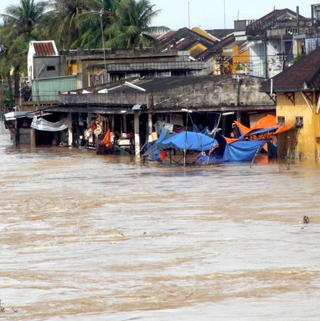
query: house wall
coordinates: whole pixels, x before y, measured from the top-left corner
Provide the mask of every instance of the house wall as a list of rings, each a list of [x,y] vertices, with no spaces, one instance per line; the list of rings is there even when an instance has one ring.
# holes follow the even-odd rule
[[[233,63],[232,66],[232,74],[236,74],[240,72],[247,74],[249,70],[249,60],[250,62],[249,55],[249,50],[246,50],[240,53],[239,52],[239,45],[234,44],[232,48]]]
[[[261,77],[265,77],[266,61],[265,56],[266,58],[265,44],[261,41],[257,42],[249,42],[248,47],[249,45],[250,59],[250,75],[252,76]]]
[[[35,79],[32,83],[32,100],[35,101],[39,100],[42,101],[58,101],[59,92],[74,90],[77,88],[77,80],[76,76],[66,76],[64,77],[49,78],[39,79]]]
[[[279,55],[282,51],[281,44],[281,40],[275,40],[264,42],[260,40],[258,41],[252,41],[249,43],[250,61],[250,75],[260,77],[264,77],[268,78],[273,77],[281,72],[283,67],[282,57]]]
[[[297,139],[296,154],[296,158],[315,159],[320,159],[320,144],[316,140],[317,137],[320,137],[320,115],[315,112],[316,108],[315,104],[311,105],[312,109],[308,106],[301,93],[297,92],[295,95],[295,105],[283,94],[277,95],[277,99],[276,112],[278,118],[280,116],[285,117],[285,125],[296,125],[296,117],[303,117],[303,128],[299,129]]]
[[[273,102],[268,95],[259,91],[262,79],[244,76],[240,82],[237,77],[227,76],[221,76],[213,80],[196,80],[189,84],[182,85],[178,87],[164,88],[159,84],[159,90],[147,93],[143,93],[139,91],[112,91],[107,94],[72,94],[60,95],[59,99],[61,104],[74,105],[90,105],[98,104],[102,106],[123,105],[146,104],[149,100],[149,107],[154,111],[174,109],[179,112],[182,108],[189,108],[203,110],[213,108],[220,110],[275,110]]]
[[[59,56],[45,56],[43,57],[34,57],[33,60],[33,70],[32,72],[33,78],[46,78],[62,76],[64,75],[64,70],[61,69],[60,58]]]
[[[273,77],[281,72],[283,68],[283,60],[281,56],[279,54],[282,52],[280,40],[274,40],[272,41],[268,41],[267,44],[267,54],[268,74],[268,78],[269,78]]]

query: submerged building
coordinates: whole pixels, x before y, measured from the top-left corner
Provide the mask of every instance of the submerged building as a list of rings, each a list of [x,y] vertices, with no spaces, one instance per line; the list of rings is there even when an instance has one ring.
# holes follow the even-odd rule
[[[320,159],[320,72],[319,68],[320,64],[320,49],[317,49],[301,59],[292,66],[263,84],[262,89],[263,90],[276,98],[276,113],[279,123],[286,125],[293,125],[297,129],[296,133],[285,137],[283,144],[293,146],[290,157],[294,157],[298,159]]]

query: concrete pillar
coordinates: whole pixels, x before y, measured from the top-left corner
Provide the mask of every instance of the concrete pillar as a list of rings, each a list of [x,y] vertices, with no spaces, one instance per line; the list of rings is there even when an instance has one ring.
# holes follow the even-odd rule
[[[139,122],[140,118],[140,112],[135,112],[134,115],[134,136],[135,150],[135,154],[136,158],[140,159],[140,126]]]
[[[241,111],[237,111],[236,115],[237,117],[237,121],[240,122],[241,122],[242,111],[241,113]]]
[[[111,131],[114,132],[115,128],[115,115],[112,115],[111,118]]]
[[[123,114],[123,133],[127,133],[127,121],[126,114]]]
[[[69,113],[68,116],[68,146],[71,147],[73,146],[73,137],[72,120],[72,113]]]
[[[226,132],[226,124],[227,116],[222,116],[221,123],[221,127],[223,131],[224,136],[226,134],[225,130]]]
[[[152,119],[152,115],[150,112],[148,115],[148,123],[147,128],[148,138],[148,142],[151,142],[152,140],[152,130],[153,126]]]
[[[31,148],[35,148],[36,146],[36,130],[34,128],[30,128],[30,144]]]

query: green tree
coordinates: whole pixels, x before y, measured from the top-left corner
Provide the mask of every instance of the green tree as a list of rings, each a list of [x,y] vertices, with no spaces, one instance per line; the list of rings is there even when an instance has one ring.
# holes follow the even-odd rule
[[[84,25],[86,29],[90,29],[94,19],[93,19],[87,14],[93,10],[98,6],[97,0],[53,0],[49,2],[51,10],[48,12],[49,20],[49,33],[56,42],[59,47],[64,49],[77,48],[82,41],[83,35],[85,32]]]
[[[11,105],[14,105],[14,97],[19,97],[19,87],[20,75],[26,68],[26,59],[29,41],[37,38],[37,29],[43,18],[46,6],[45,2],[39,2],[37,3],[33,0],[20,0],[19,5],[12,5],[6,8],[5,13],[1,15],[3,22],[0,28],[0,43],[5,47],[5,53],[2,54],[0,58],[0,71],[2,75],[2,78],[6,78],[9,88]]]
[[[159,12],[159,10],[154,10],[154,6],[147,0],[118,0],[112,9],[111,16],[111,24],[106,29],[107,42],[106,43],[108,47],[115,48],[133,48],[137,47],[141,48],[155,45],[156,41],[152,36],[153,33],[165,32],[169,29],[165,27],[154,27],[150,26],[152,20]]]

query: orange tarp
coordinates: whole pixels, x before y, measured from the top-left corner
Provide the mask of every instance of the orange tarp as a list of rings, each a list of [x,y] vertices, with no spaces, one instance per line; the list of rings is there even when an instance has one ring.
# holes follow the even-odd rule
[[[227,144],[230,144],[234,142],[240,140],[237,138],[229,138],[224,136],[225,139]]]
[[[240,130],[242,134],[242,135],[246,135],[250,130],[251,132],[251,128],[249,128],[245,126],[239,122],[238,121],[234,121],[234,123]]]
[[[102,141],[106,148],[110,148],[111,146],[111,133],[109,128],[106,133],[104,139],[103,137],[103,141]]]
[[[294,127],[292,126],[287,125],[280,127],[275,133],[275,134],[279,134],[290,130]]]
[[[262,129],[266,128],[277,127],[278,126],[276,118],[276,116],[268,114],[269,115],[267,115],[259,120],[251,130],[256,129]]]
[[[247,134],[251,131],[258,129],[260,129],[276,127],[278,126],[277,121],[275,116],[269,114],[264,117],[258,120],[256,124],[251,128],[245,126],[239,122],[238,121],[234,121],[234,124],[239,128],[242,133],[242,135],[246,135]]]

